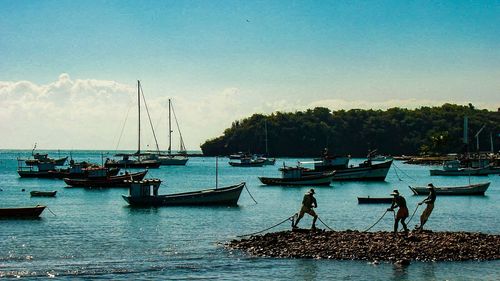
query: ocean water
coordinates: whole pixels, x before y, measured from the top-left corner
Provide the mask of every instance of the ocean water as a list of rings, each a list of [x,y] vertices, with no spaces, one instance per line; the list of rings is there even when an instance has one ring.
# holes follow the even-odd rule
[[[500,261],[474,262],[414,262],[408,267],[399,267],[389,263],[372,264],[360,261],[258,258],[224,248],[223,244],[239,235],[259,231],[285,219],[299,209],[303,194],[311,187],[275,187],[261,186],[257,176],[279,176],[278,167],[284,162],[291,166],[301,159],[278,158],[276,166],[241,168],[228,166],[228,158],[219,158],[219,187],[246,181],[249,190],[258,203],[256,204],[244,189],[237,207],[186,207],[130,208],[120,195],[129,193],[127,189],[88,189],[66,188],[63,181],[55,179],[20,179],[16,173],[17,157],[28,157],[32,151],[0,150],[0,207],[44,205],[48,206],[39,220],[0,220],[0,278],[47,279],[178,280],[448,280],[500,280]],[[391,169],[385,182],[362,182],[334,183],[329,187],[315,187],[318,204],[317,212],[325,223],[337,230],[353,229],[362,230],[373,224],[385,211],[385,205],[357,205],[357,196],[386,196],[396,188],[406,197],[411,215],[416,205],[424,197],[412,195],[407,185],[425,185],[431,181],[436,185],[460,185],[469,183],[468,177],[429,177],[429,166],[407,165],[396,160],[397,169]],[[426,227],[436,231],[472,231],[498,234],[500,230],[500,178],[497,174],[484,177],[472,177],[471,182],[492,181],[485,196],[457,197],[438,197],[435,208]],[[191,158],[185,167],[166,166],[148,171],[148,176],[162,179],[161,193],[174,193],[215,187],[215,157]],[[72,157],[78,161],[101,162],[101,151],[72,151]],[[30,190],[58,190],[57,198],[30,198]],[[371,231],[392,230],[392,217],[386,216]],[[300,223],[300,227],[309,227],[312,218],[306,216]],[[50,151],[50,156],[69,155],[67,151]],[[410,224],[411,229],[419,221],[420,208]],[[283,224],[271,231],[290,229],[290,224]]]

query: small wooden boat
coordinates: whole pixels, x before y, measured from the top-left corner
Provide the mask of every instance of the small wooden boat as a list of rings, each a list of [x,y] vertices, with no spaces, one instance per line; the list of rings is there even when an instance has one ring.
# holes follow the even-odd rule
[[[282,173],[282,177],[280,178],[259,177],[259,179],[263,184],[268,185],[292,185],[296,186],[305,185],[330,185],[334,176],[335,172],[329,172],[310,174],[305,174],[304,171],[308,169],[298,166],[296,167],[284,167],[279,169]]]
[[[107,159],[105,163],[104,164],[105,167],[112,168],[148,168],[146,169],[153,168],[159,168],[160,166],[160,162],[156,160],[147,160],[139,159],[142,154],[117,154],[114,156],[121,156],[122,158],[121,160],[117,160]],[[129,158],[131,157],[129,156],[134,156],[138,158],[134,160]]]
[[[4,208],[0,208],[0,218],[38,218],[46,207],[47,206],[36,205],[38,206],[32,207],[26,207]]]
[[[482,183],[474,184],[462,186],[440,186],[442,187],[435,186],[435,190],[437,195],[484,195],[485,191],[489,188],[490,182],[486,182]],[[425,186],[415,186],[413,187],[409,186],[415,195],[429,195],[429,189]]]
[[[162,180],[156,179],[147,179],[149,180],[137,181],[130,181],[129,196],[122,195],[123,199],[132,206],[141,206],[145,207],[152,206],[202,206],[217,205],[232,206],[237,205],[242,189],[245,187],[245,183],[241,183],[237,185],[219,188],[207,189],[198,191],[163,195],[158,195],[158,190]]]
[[[31,191],[30,194],[33,197],[55,197],[57,192],[58,191]]]
[[[74,179],[64,178],[65,183],[72,187],[129,187],[131,183],[130,184],[130,180],[135,181],[139,181],[144,178],[148,171],[146,170],[141,172],[133,173],[115,176],[110,176],[103,178],[94,178]]]
[[[392,203],[393,199],[392,197],[371,197],[367,196],[369,197],[357,197],[358,199],[358,204],[388,204]]]

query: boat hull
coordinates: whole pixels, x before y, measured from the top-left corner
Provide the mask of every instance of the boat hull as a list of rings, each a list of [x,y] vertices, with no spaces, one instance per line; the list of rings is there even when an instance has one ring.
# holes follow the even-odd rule
[[[449,186],[435,187],[436,194],[439,195],[484,195],[490,184],[490,182],[483,183],[475,184],[463,186]],[[412,190],[415,195],[428,195],[430,190],[423,186],[419,187],[412,187],[408,187]]]
[[[330,185],[334,176],[333,172],[325,173],[313,175],[307,175],[300,178],[277,178],[259,177],[259,179],[263,184],[268,185],[296,186],[311,185]]]
[[[230,165],[236,167],[260,167],[264,166],[264,161],[259,161],[257,162],[244,163],[234,162],[229,162]]]
[[[140,206],[144,207],[155,206],[236,206],[242,190],[245,186],[245,182],[240,184],[232,186],[214,189],[209,189],[198,191],[167,195],[149,196],[134,197],[122,195],[123,199],[132,206]]]
[[[30,194],[33,197],[55,197],[57,192],[58,191],[31,191]]]
[[[38,218],[46,207],[47,206],[40,206],[38,205],[34,207],[7,208],[0,208],[0,218],[4,219],[7,218]]]
[[[170,157],[162,157],[160,156],[157,161],[161,164],[160,165],[170,166],[170,165],[174,166],[176,165],[180,166],[184,165],[188,162],[188,158],[182,157],[184,158]]]
[[[469,169],[449,170],[440,170],[436,169],[434,170],[430,170],[430,175],[433,176],[486,176],[491,173],[489,168],[478,168],[476,169]]]
[[[151,161],[147,160],[149,161],[129,161],[125,162],[119,161],[110,161],[106,162],[104,166],[110,168],[147,168],[145,169],[154,168],[159,168],[161,164],[157,161]]]
[[[130,187],[130,180],[139,181],[143,179],[147,173],[147,169],[146,171],[117,176],[113,176],[106,178],[98,178],[94,179],[90,178],[82,179],[74,179],[64,178],[65,183],[70,187],[107,187],[105,188],[112,187]]]

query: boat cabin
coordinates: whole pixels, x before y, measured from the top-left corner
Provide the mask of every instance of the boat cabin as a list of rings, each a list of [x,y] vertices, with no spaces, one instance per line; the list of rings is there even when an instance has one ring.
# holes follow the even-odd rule
[[[321,158],[315,158],[314,161],[314,170],[319,171],[331,170],[335,170],[348,169],[349,157],[345,156],[325,156]]]
[[[130,197],[134,198],[139,197],[143,197],[158,196],[158,190],[160,186],[162,180],[158,179],[145,179],[147,180],[135,181],[126,181],[131,183],[129,190],[129,193]]]
[[[279,169],[282,173],[282,178],[285,179],[297,179],[302,177],[304,168],[299,166],[295,167],[290,167],[286,166]]]
[[[458,171],[460,169],[460,165],[461,165],[460,161],[456,160],[451,160],[453,161],[448,161],[443,164],[443,170],[448,171]]]

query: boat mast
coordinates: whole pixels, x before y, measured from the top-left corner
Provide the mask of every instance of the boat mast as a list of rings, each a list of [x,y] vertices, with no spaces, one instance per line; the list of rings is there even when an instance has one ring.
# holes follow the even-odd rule
[[[171,99],[168,100],[169,104],[169,119],[168,117],[169,123],[169,140],[168,153],[170,156],[171,152],[171,136],[172,132],[171,125]]]
[[[140,120],[141,115],[140,110],[140,82],[138,79],[138,97],[137,95],[138,101],[138,135],[138,148],[137,153],[139,156],[140,152],[140,140],[141,124]]]
[[[265,124],[264,122],[265,128],[265,146],[266,158],[268,155],[268,140],[267,125],[267,119],[264,120]]]

